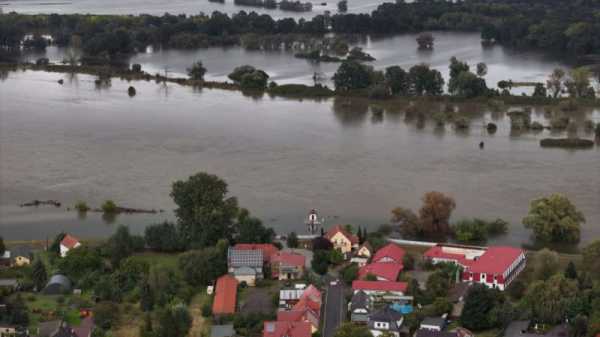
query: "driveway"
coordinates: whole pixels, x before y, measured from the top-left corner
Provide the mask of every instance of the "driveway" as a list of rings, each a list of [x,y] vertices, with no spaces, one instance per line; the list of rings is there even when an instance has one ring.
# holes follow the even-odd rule
[[[327,283],[326,292],[322,322],[323,323],[322,330],[322,337],[333,337],[337,329],[342,323],[346,314],[346,306],[344,292],[344,286],[342,281],[338,280],[336,285],[331,285],[331,283]]]

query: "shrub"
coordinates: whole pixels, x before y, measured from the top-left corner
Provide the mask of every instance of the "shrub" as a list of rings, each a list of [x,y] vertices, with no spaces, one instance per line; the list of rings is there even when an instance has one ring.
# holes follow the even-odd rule
[[[212,314],[212,308],[210,304],[211,303],[205,303],[202,307],[201,313],[203,317],[210,317]]]
[[[470,122],[469,121],[466,117],[459,117],[454,121],[454,125],[456,129],[461,130],[468,129],[469,127]]]
[[[91,209],[90,208],[87,204],[87,203],[83,201],[79,201],[75,203],[74,208],[79,212],[86,212]]]
[[[543,130],[544,126],[540,123],[536,121],[535,121],[531,123],[531,129],[537,131]]]
[[[105,213],[113,214],[117,212],[118,208],[114,201],[110,200],[106,200],[102,205],[101,210]]]
[[[131,69],[132,71],[137,73],[141,72],[142,68],[140,64],[133,64],[131,67]]]
[[[487,129],[488,133],[495,133],[497,130],[497,125],[494,123],[488,123],[486,126],[486,131]]]
[[[391,95],[391,94],[388,87],[386,85],[382,84],[377,84],[370,87],[369,88],[368,93],[368,97],[371,99],[386,99],[392,96]]]

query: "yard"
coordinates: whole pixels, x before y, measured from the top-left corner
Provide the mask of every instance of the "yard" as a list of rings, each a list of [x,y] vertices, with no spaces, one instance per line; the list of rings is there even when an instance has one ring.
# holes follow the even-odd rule
[[[71,325],[78,326],[81,320],[80,316],[79,307],[89,307],[92,303],[86,296],[65,295],[42,295],[42,294],[26,292],[27,293],[20,293],[30,313],[30,321],[29,328],[36,328],[40,322],[59,319],[63,319]]]

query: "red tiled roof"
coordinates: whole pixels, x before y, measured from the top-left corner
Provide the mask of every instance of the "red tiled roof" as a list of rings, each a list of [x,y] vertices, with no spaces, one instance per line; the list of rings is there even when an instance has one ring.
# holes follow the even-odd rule
[[[321,303],[322,301],[322,295],[320,291],[313,285],[311,283],[304,291],[301,297],[302,298],[308,298],[312,300],[313,301]]]
[[[310,323],[306,322],[275,321],[265,321],[263,331],[263,337],[311,337],[311,327]]]
[[[407,288],[408,284],[404,282],[380,281],[373,281],[355,280],[352,285],[353,290],[376,291],[395,291],[405,293]]]
[[[279,250],[277,247],[272,244],[244,243],[238,243],[232,248],[235,250],[262,250],[263,252],[263,257],[264,261],[270,261],[272,255],[277,253]]]
[[[303,311],[293,310],[289,310],[291,311],[278,311],[277,314],[277,321],[301,321],[304,313]]]
[[[365,278],[368,274],[372,274],[378,277],[383,278],[389,281],[396,281],[400,273],[403,269],[403,265],[396,263],[382,263],[376,262],[364,266],[359,269],[359,278]]]
[[[231,314],[235,313],[236,305],[237,289],[238,281],[232,276],[227,274],[218,278],[216,285],[215,295],[212,309],[214,314]]]
[[[388,258],[393,260],[397,263],[403,263],[403,258],[405,254],[405,250],[394,243],[390,243],[377,251],[374,256],[372,260],[374,262],[380,262],[381,259]]]
[[[61,244],[69,249],[75,248],[76,245],[80,243],[78,239],[68,234],[67,233],[61,241]]]
[[[483,255],[473,262],[471,266],[468,270],[470,272],[492,274],[503,274],[519,256],[524,253],[522,249],[511,247],[495,246],[493,247],[489,247]]]
[[[284,252],[276,252],[271,258],[271,263],[281,263],[288,266],[292,266],[305,267],[306,259],[304,255],[296,253]]]
[[[326,233],[325,237],[330,240],[334,235],[338,233],[342,233],[352,244],[358,244],[359,241],[357,236],[350,233],[344,229],[342,225],[337,225],[332,228]]]
[[[457,254],[444,252],[442,246],[437,245],[432,247],[424,253],[424,257],[443,259],[453,260],[464,267],[468,267],[473,264],[474,260],[470,260],[466,258],[464,254]]]

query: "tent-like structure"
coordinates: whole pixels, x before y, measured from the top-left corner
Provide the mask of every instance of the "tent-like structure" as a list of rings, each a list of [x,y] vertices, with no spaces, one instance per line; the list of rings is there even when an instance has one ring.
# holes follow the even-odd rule
[[[57,274],[52,276],[42,292],[47,295],[53,295],[66,294],[71,293],[72,289],[72,285],[70,280],[65,276],[61,274]]]

